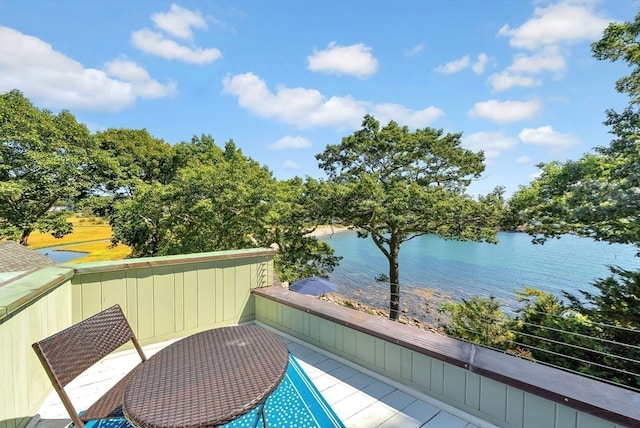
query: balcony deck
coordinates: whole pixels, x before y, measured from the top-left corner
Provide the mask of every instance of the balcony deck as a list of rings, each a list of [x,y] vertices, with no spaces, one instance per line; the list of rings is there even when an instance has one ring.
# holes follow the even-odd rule
[[[350,428],[364,427],[368,428],[381,427],[470,428],[484,426],[493,426],[460,411],[372,373],[366,369],[352,364],[307,345],[287,337],[283,337],[289,350],[346,426]],[[95,400],[99,394],[113,384],[139,361],[134,350],[116,353],[106,358],[70,384],[67,391],[78,408]],[[71,422],[56,393],[52,392],[38,412],[41,418],[35,428],[53,428],[62,427]],[[145,355],[150,356],[172,342],[168,341],[144,347]]]

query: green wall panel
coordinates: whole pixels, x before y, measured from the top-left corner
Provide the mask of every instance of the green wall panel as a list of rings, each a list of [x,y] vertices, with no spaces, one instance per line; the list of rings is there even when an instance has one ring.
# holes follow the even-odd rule
[[[384,360],[378,362],[378,367],[381,367],[393,377],[396,378],[400,378],[402,373],[401,366],[402,368],[401,359],[401,348],[400,346],[384,341]],[[365,336],[363,335],[360,333],[361,336]]]
[[[525,394],[524,419],[524,428],[556,428],[556,404],[552,402],[531,394]]]
[[[182,272],[184,288],[184,307],[189,309],[184,311],[184,326],[185,330],[195,329],[198,325],[198,313],[200,309],[198,297],[198,271],[194,269],[190,266]]]
[[[412,371],[411,376],[412,383],[418,387],[422,392],[426,392],[427,388],[424,386],[430,384],[430,380],[431,364],[432,358],[422,354],[415,353],[413,357]]]
[[[465,402],[467,389],[466,374],[466,370],[448,364],[444,364],[444,374],[443,395],[448,398],[457,402]]]
[[[482,378],[480,388],[481,393],[480,400],[480,409],[482,412],[492,416],[499,420],[505,420],[507,412],[507,387],[503,384],[487,378]]]
[[[510,424],[514,426],[523,426],[524,422],[525,393],[522,391],[511,387],[507,387],[507,406],[506,421]]]
[[[355,357],[364,362],[368,365],[372,366],[376,364],[376,338],[372,336],[356,334],[356,338]],[[384,361],[382,358],[378,361]]]
[[[481,377],[474,373],[468,372],[465,380],[466,382],[466,388],[464,402],[466,405],[475,410],[480,410],[480,387]]]

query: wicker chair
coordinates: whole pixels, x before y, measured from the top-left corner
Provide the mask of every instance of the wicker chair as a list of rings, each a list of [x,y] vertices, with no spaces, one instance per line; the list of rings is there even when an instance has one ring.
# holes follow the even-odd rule
[[[32,345],[62,402],[76,427],[84,428],[86,422],[91,420],[123,417],[122,404],[124,390],[130,377],[141,365],[137,366],[105,394],[79,416],[64,389],[66,385],[104,357],[131,339],[143,363],[146,358],[132,330],[119,305],[115,305],[72,326]]]

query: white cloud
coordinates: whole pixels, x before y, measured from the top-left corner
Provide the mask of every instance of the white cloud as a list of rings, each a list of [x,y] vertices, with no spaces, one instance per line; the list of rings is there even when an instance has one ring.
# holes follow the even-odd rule
[[[470,58],[468,55],[456,60],[452,61],[436,68],[436,72],[437,71],[443,74],[451,74],[459,72],[466,68],[470,66]]]
[[[469,116],[487,119],[499,123],[515,122],[516,121],[532,118],[542,107],[540,102],[536,100],[528,101],[506,101],[490,100],[476,103],[472,109],[468,112]]]
[[[176,93],[176,86],[174,82],[164,85],[151,78],[146,70],[134,62],[120,59],[108,62],[105,65],[106,72],[109,76],[117,78],[132,84],[132,90],[135,95],[145,98],[158,98]]]
[[[235,75],[227,75],[223,80],[223,93],[238,97],[238,105],[261,117],[273,119],[302,128],[323,127],[347,128],[354,129],[359,126],[365,114],[372,112],[383,123],[384,119],[395,120],[402,125],[422,127],[444,114],[441,110],[431,107],[421,110],[410,110],[402,106],[394,104],[375,104],[371,102],[357,100],[350,96],[335,96],[327,98],[320,91],[313,89],[279,87],[275,93],[270,91],[265,82],[253,73]]]
[[[374,74],[377,70],[378,64],[377,60],[371,53],[371,48],[361,44],[357,44],[349,46],[339,46],[335,42],[331,42],[326,49],[318,51],[314,49],[314,53],[307,57],[308,63],[308,69],[315,72],[322,72],[330,74],[344,74],[354,76],[360,78],[366,78]]]
[[[564,134],[554,131],[550,125],[537,128],[524,128],[519,135],[520,140],[524,143],[533,145],[559,149],[570,147],[579,143],[579,141],[573,136],[568,134]]]
[[[482,53],[478,55],[476,62],[472,65],[472,69],[474,73],[479,74],[480,74],[484,73],[486,65],[489,60],[489,58],[486,54]]]
[[[526,156],[519,156],[515,161],[515,163],[520,165],[529,164],[533,161],[532,160],[530,157]]]
[[[5,92],[15,89],[22,91],[27,97],[48,108],[86,110],[115,112],[132,106],[138,97],[147,98],[159,98],[169,96],[177,92],[175,83],[162,84],[151,78],[143,68],[132,62],[124,60],[115,60],[105,64],[105,69],[87,68],[78,62],[57,51],[49,44],[35,37],[27,35],[10,28],[0,26],[0,68],[3,74],[0,80],[0,92]]]
[[[264,81],[252,73],[247,73],[233,76],[228,75],[223,80],[223,93],[236,96],[240,106],[261,117],[274,119],[303,128],[326,126],[351,127],[358,124],[367,111],[365,103],[359,102],[350,97],[332,97],[327,99],[318,91],[313,89],[280,87],[275,94],[269,91]]]
[[[177,60],[198,65],[209,63],[214,61],[222,56],[221,52],[215,48],[210,48],[190,47],[179,44],[173,40],[167,38],[161,33],[145,29],[132,32],[131,40],[133,45],[142,51],[168,59],[173,60]]]
[[[556,48],[548,48],[540,51],[533,55],[520,54],[515,57],[512,64],[507,69],[507,71],[515,73],[537,74],[543,72],[561,73],[565,71],[567,67],[567,64],[564,56]]]
[[[388,103],[383,103],[373,106],[372,114],[382,124],[386,124],[392,120],[396,122],[401,126],[407,126],[411,128],[423,128],[429,125],[440,117],[444,116],[444,112],[440,109],[432,106],[421,110],[410,110],[403,106],[398,104]]]
[[[467,68],[471,67],[472,71],[477,74],[483,74],[486,66],[489,61],[489,57],[486,54],[482,53],[478,55],[478,56],[475,62],[471,63],[471,59],[468,55],[440,66],[436,68],[436,71],[443,74],[451,74],[459,72]]]
[[[541,80],[533,76],[545,72],[553,73],[556,77],[560,77],[567,68],[567,63],[565,57],[561,54],[557,48],[549,47],[540,50],[534,54],[519,54],[514,57],[512,64],[500,73],[493,74],[489,77],[489,81],[494,91],[500,92],[515,87],[531,87],[541,85]]]
[[[405,55],[409,56],[413,56],[416,55],[425,49],[426,45],[423,43],[421,44],[419,44],[406,51],[405,50]]]
[[[553,45],[578,42],[586,40],[590,41],[600,38],[605,27],[612,21],[596,15],[592,9],[593,1],[582,1],[568,0],[544,7],[535,8],[533,17],[517,28],[512,28],[507,24],[499,30],[498,35],[510,37],[510,45],[518,48],[531,49],[536,49],[546,45]]]
[[[302,169],[302,166],[299,164],[291,160],[287,160],[283,163],[283,167],[287,169]]]
[[[542,82],[538,79],[531,76],[519,75],[515,75],[507,71],[491,75],[488,80],[494,91],[499,92],[507,90],[513,87],[529,87],[540,86]]]
[[[302,149],[312,147],[311,142],[307,139],[303,137],[299,136],[294,137],[290,136],[286,136],[281,139],[270,145],[270,148],[275,150],[298,149]]]
[[[486,158],[495,158],[500,155],[501,151],[510,149],[516,146],[517,142],[515,138],[504,135],[502,132],[479,132],[463,137],[462,141],[463,146],[474,151],[484,150]]]
[[[182,39],[189,40],[193,39],[192,27],[205,30],[209,27],[199,11],[192,11],[182,8],[176,4],[172,4],[169,12],[165,13],[158,12],[153,14],[151,18],[156,27],[175,37]]]

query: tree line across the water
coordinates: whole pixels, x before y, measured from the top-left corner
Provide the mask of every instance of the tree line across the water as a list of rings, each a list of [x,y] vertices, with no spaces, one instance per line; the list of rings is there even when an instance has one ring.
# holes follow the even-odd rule
[[[629,63],[633,73],[618,80],[617,90],[630,96],[629,106],[621,113],[608,110],[606,122],[615,140],[575,161],[542,163],[540,176],[505,201],[502,188],[476,198],[467,195],[467,187],[484,172],[484,153],[462,148],[461,134],[430,128],[411,130],[392,121],[383,127],[373,116],[365,115],[361,128],[315,156],[327,179],[299,178],[278,181],[267,167],[244,155],[232,140],[219,147],[209,134],[171,145],[140,129],[111,129],[92,133],[68,111],[57,113],[37,108],[18,89],[0,96],[0,238],[16,240],[27,246],[32,231],[50,232],[58,238],[72,231],[68,211],[59,207],[88,210],[107,219],[113,230],[113,243],[123,243],[132,248],[132,257],[164,255],[269,246],[276,247],[275,266],[281,280],[292,281],[312,274],[327,276],[340,261],[328,244],[309,235],[318,225],[338,223],[354,227],[362,238],[370,237],[389,262],[389,317],[397,320],[401,309],[399,252],[403,243],[426,233],[449,239],[495,242],[498,229],[525,225],[535,242],[570,233],[610,242],[640,245],[640,49],[638,45],[640,17],[632,23],[612,24],[592,47],[595,58]],[[611,268],[612,276],[594,283],[600,294],[581,292],[581,298],[566,294],[567,303],[547,293],[527,289],[519,294],[524,306],[516,315],[506,315],[492,298],[480,298],[445,305],[440,309],[451,317],[446,329],[451,335],[624,384],[640,388],[640,350],[637,346],[640,321],[640,273]]]

